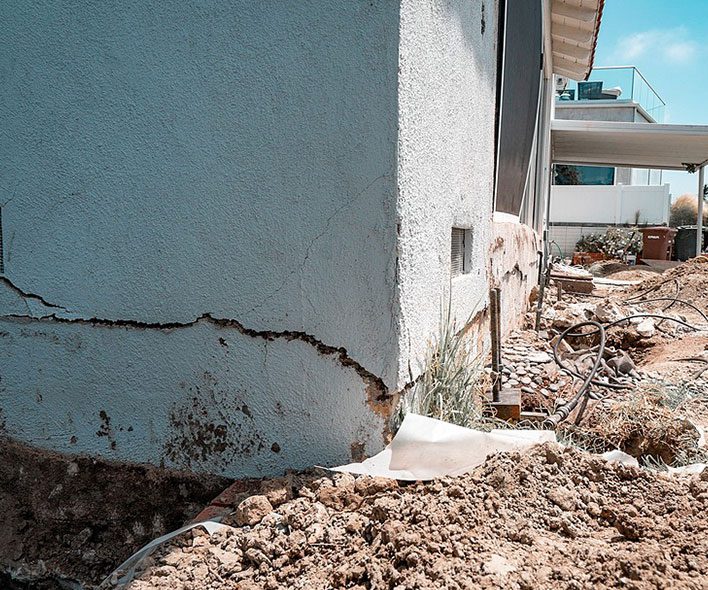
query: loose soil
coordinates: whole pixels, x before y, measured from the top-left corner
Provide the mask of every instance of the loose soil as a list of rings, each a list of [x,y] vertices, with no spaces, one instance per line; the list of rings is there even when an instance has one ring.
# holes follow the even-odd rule
[[[226,478],[182,473],[143,465],[128,465],[84,457],[70,457],[37,449],[0,437],[0,503],[3,513],[0,523],[0,588],[23,588],[44,589],[89,587],[100,582],[120,562],[152,539],[181,526],[195,515],[230,482]]]
[[[145,561],[130,590],[161,588],[219,589],[334,588],[376,589],[436,588],[708,588],[708,471],[690,477],[614,464],[576,448],[545,445],[525,454],[497,454],[471,474],[427,483],[399,484],[393,481],[309,472],[261,482],[240,482],[212,504],[233,528],[209,537],[201,528],[179,536]],[[228,480],[43,452],[0,438],[0,504],[5,512],[0,528],[0,588],[92,588],[129,555],[149,541],[188,522],[227,486]],[[643,337],[633,324],[610,329],[609,344],[629,354],[636,369],[623,378],[633,388],[611,392],[603,402],[591,402],[579,428],[561,428],[561,435],[582,447],[589,440],[603,451],[616,446],[641,459],[670,463],[698,457],[693,423],[708,427],[708,373],[694,377],[704,363],[677,359],[707,357],[707,335],[668,322],[657,323],[655,335]],[[559,398],[569,399],[577,385],[553,363],[537,357],[550,352],[549,342],[562,330],[604,308],[604,313],[660,312],[668,302],[644,303],[629,298],[657,286],[647,297],[675,297],[677,278],[680,298],[708,310],[708,259],[701,257],[659,275],[652,272],[640,285],[624,288],[603,287],[591,296],[562,294],[563,300],[553,302],[553,289],[545,294],[557,314],[544,322],[541,339],[531,329],[514,335],[504,345],[508,384],[521,387],[526,408],[551,413]],[[707,325],[699,312],[676,304],[665,312],[696,325]]]
[[[262,496],[249,504],[251,512],[226,521],[235,524],[249,518],[256,524],[208,535],[201,531],[189,532],[157,553],[129,589],[303,589],[352,588],[361,589],[564,588],[667,588],[706,589],[708,582],[708,471],[689,477],[678,477],[608,462],[575,449],[548,443],[525,454],[512,453],[493,456],[471,474],[404,486],[392,481],[340,474],[314,481],[296,491],[296,497],[279,505],[276,496],[271,503]]]

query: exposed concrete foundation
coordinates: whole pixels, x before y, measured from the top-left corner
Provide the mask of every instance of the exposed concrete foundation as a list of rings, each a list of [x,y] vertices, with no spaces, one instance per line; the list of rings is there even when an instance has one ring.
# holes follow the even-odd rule
[[[537,233],[529,226],[513,222],[495,221],[492,226],[492,240],[490,248],[490,286],[501,288],[501,324],[502,334],[507,334],[523,323],[525,313],[528,309],[531,290],[538,284],[539,252],[541,248],[541,240]]]

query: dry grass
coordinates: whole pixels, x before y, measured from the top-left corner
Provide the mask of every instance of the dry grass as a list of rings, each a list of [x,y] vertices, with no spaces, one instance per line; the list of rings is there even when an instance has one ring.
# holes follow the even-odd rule
[[[581,426],[563,425],[559,434],[565,442],[592,452],[602,452],[614,449],[619,449],[635,457],[642,462],[651,466],[662,465],[680,466],[692,463],[705,461],[708,451],[698,446],[699,433],[691,423],[680,415],[680,409],[689,399],[689,391],[667,389],[657,385],[631,392],[627,398],[622,400],[597,404]]]
[[[677,227],[683,225],[695,225],[697,222],[697,215],[698,203],[696,195],[689,194],[685,194],[678,197],[671,205],[670,222],[670,226]],[[704,222],[708,222],[708,211],[704,211]]]
[[[460,325],[450,316],[449,305],[441,314],[438,336],[429,342],[425,357],[422,363],[423,371],[413,388],[402,398],[394,426],[396,430],[406,413],[413,413],[431,417],[454,424],[471,428],[490,429],[498,425],[497,420],[485,414],[484,409],[485,394],[490,388],[490,379],[483,369],[483,360],[469,349],[469,342],[465,336],[465,329],[470,321]]]

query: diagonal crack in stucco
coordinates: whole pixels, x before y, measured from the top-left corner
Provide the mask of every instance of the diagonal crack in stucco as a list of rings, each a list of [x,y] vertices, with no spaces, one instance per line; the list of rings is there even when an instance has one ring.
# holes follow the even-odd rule
[[[56,309],[71,313],[67,308],[49,302],[40,295],[25,291],[16,285],[9,279],[5,276],[0,276],[0,284],[5,285],[9,290],[13,292],[24,300],[32,300],[48,308]]]
[[[323,228],[307,245],[304,256],[297,268],[293,268],[286,276],[275,290],[266,296],[257,304],[251,310],[252,312],[258,310],[281,291],[292,278],[297,273],[302,271],[311,255],[314,246],[323,236],[329,232],[333,220],[343,211],[349,208],[363,196],[373,186],[379,181],[393,175],[391,170],[371,180],[366,186],[347,200],[344,204],[339,207],[325,220]]]

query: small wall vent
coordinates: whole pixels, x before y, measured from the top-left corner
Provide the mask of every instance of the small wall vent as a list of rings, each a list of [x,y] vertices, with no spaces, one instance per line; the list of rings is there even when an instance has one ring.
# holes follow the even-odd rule
[[[471,248],[471,230],[453,227],[451,233],[451,277],[455,277],[470,272],[471,268],[470,254]]]

